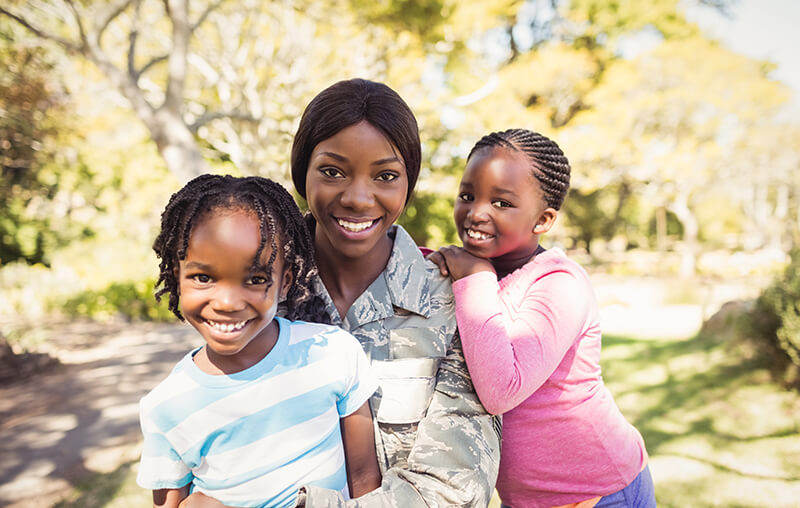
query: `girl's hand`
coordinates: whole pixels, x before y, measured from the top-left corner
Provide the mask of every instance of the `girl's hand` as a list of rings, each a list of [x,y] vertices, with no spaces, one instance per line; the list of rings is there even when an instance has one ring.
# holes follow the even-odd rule
[[[451,246],[443,247],[427,257],[438,266],[442,275],[445,276],[450,275],[454,281],[475,273],[486,271],[496,274],[495,270],[488,260],[473,255],[467,252],[462,247]]]

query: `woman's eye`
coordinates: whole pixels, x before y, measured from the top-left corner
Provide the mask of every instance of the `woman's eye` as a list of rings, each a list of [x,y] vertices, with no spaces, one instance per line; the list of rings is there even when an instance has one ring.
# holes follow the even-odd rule
[[[211,282],[211,277],[205,274],[195,274],[189,277],[196,282],[203,284],[207,284]]]
[[[394,180],[398,178],[398,176],[396,173],[388,172],[378,174],[377,179],[382,182],[389,182]]]
[[[496,200],[492,202],[492,205],[498,208],[504,208],[510,207],[514,206],[510,203],[506,201],[502,200]]]
[[[333,178],[341,177],[341,172],[337,169],[333,167],[323,167],[319,170],[324,176],[328,177]]]
[[[472,201],[473,199],[472,195],[468,193],[464,192],[458,195],[458,199],[464,201]]]
[[[254,276],[249,278],[247,282],[248,282],[249,285],[263,285],[267,283],[267,279],[265,277],[259,276]]]

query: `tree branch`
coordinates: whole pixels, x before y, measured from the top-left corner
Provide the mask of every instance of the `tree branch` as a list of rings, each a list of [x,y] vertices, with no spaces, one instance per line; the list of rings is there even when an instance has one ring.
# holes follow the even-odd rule
[[[259,121],[259,119],[248,113],[237,111],[213,111],[211,112],[207,111],[201,115],[198,119],[188,126],[192,133],[196,133],[199,129],[199,128],[213,120],[224,118],[228,118],[246,121],[255,123]]]
[[[153,58],[144,65],[134,76],[138,80],[139,77],[147,72],[150,68],[159,63],[166,61],[169,57],[169,55],[165,54]]]
[[[188,49],[190,36],[190,25],[188,19],[188,0],[168,0],[168,12],[172,25],[172,45],[168,60],[168,78],[164,102],[162,107],[173,112],[179,112],[182,105],[186,74]]]
[[[190,33],[194,33],[197,28],[202,24],[213,11],[220,7],[225,0],[217,0],[217,1],[209,5],[194,24],[192,24],[190,29]]]
[[[125,0],[114,6],[111,7],[108,13],[102,21],[97,25],[97,44],[100,45],[100,41],[105,31],[114,19],[115,19],[131,6],[134,0]]]
[[[70,52],[85,54],[84,46],[77,44],[73,41],[59,37],[36,27],[26,19],[18,15],[13,13],[2,7],[0,7],[0,15],[4,15],[9,18],[15,21],[19,24],[38,37],[52,41],[58,44]]]
[[[78,28],[81,42],[83,47],[88,47],[88,41],[80,13],[72,0],[65,0],[70,9],[72,13]]]
[[[129,46],[127,58],[127,65],[128,73],[136,83],[138,80],[139,74],[135,68],[135,55],[137,38],[138,38],[139,17],[141,1],[140,0],[136,0],[136,4],[134,10],[134,16],[130,33],[129,34]]]

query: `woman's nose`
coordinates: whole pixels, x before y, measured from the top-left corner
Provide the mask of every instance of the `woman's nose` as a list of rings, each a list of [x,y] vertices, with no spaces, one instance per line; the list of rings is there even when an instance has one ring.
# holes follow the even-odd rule
[[[340,201],[342,205],[348,208],[356,210],[361,210],[366,209],[372,206],[374,202],[374,197],[369,184],[358,180],[353,180],[350,184],[346,186],[342,193]]]

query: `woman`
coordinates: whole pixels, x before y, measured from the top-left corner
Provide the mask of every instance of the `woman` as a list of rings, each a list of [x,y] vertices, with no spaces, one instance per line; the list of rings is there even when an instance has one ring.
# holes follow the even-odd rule
[[[499,460],[499,422],[487,414],[474,393],[458,339],[450,283],[424,258],[406,230],[394,223],[410,199],[420,168],[420,144],[416,120],[406,103],[388,85],[356,79],[332,84],[309,103],[303,115],[292,148],[292,177],[297,192],[309,203],[309,219],[319,271],[316,288],[325,301],[333,323],[357,336],[378,374],[381,390],[371,399],[378,457],[383,475],[381,488],[349,502],[346,506],[486,506],[492,494]],[[337,492],[313,487],[301,489],[299,506],[332,506],[345,504]]]

